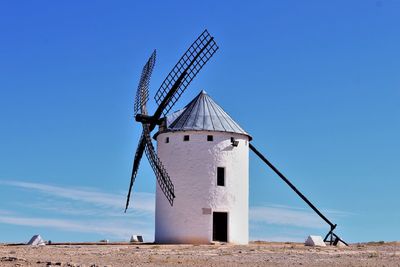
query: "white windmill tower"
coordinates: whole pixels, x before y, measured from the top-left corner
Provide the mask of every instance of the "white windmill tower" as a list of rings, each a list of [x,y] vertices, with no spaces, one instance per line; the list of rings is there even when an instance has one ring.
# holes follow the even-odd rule
[[[213,37],[205,30],[188,49],[168,75],[156,93],[155,98],[158,107],[152,116],[148,115],[146,105],[149,94],[148,87],[156,56],[155,50],[143,69],[136,96],[135,107],[135,119],[142,123],[143,131],[135,155],[126,206],[128,208],[132,187],[138,171],[141,158],[145,153],[157,178],[156,203],[156,220],[155,241],[165,243],[208,243],[214,240],[242,244],[248,243],[248,184],[249,148],[265,163],[330,226],[330,230],[323,240],[332,244],[340,242],[347,244],[332,231],[337,227],[328,219],[273,165],[250,143],[251,137],[219,106],[203,91],[181,111],[171,114],[169,112],[193,79],[218,49]],[[158,156],[152,144],[151,133],[158,124],[159,130],[155,136],[158,146]]]
[[[157,185],[156,198],[156,218],[155,241],[161,243],[209,243],[213,241],[231,242],[241,244],[248,244],[248,199],[249,149],[248,143],[250,136],[217,104],[210,97],[206,92],[202,91],[182,110],[169,116],[156,135],[158,155],[173,182],[176,196],[173,207],[164,196],[161,188]]]

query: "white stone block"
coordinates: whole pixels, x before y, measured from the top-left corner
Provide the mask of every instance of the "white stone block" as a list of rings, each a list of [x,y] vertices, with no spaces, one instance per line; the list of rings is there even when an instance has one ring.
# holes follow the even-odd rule
[[[31,245],[35,246],[40,245],[46,245],[45,241],[44,241],[40,235],[34,235],[27,244],[27,245]]]
[[[140,235],[132,235],[130,239],[131,244],[132,243],[139,242],[143,242],[143,237]]]
[[[325,247],[326,245],[321,236],[317,236],[311,235],[306,239],[305,244],[307,246],[316,246]]]

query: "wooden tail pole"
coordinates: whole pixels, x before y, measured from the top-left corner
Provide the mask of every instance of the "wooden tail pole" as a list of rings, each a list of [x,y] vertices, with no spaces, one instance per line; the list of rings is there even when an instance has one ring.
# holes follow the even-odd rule
[[[326,236],[324,240],[326,242],[330,237],[329,241],[331,245],[335,245],[340,241],[346,245],[349,245],[341,239],[335,234],[333,232],[337,225],[332,223],[329,219],[324,216],[306,197],[280,172],[270,161],[266,158],[250,143],[249,144],[249,148],[265,163],[291,188],[295,193],[313,209],[330,227],[330,230]]]

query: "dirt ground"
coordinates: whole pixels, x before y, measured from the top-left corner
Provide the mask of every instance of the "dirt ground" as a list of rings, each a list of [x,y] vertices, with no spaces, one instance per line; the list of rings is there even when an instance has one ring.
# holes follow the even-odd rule
[[[295,265],[310,266],[400,266],[400,242],[382,243],[371,243],[353,244],[348,247],[308,247],[298,243],[254,242],[246,246],[221,244],[209,245],[177,245],[133,244],[109,244],[105,245],[81,244],[63,244],[42,246],[6,245],[0,245],[0,266],[126,266],[240,266],[291,266]]]

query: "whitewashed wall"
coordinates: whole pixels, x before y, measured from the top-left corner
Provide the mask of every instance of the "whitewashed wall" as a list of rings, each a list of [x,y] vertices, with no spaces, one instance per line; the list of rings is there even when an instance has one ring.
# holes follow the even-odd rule
[[[209,208],[213,211],[228,212],[228,242],[242,244],[248,244],[248,199],[249,155],[248,137],[245,135],[222,132],[190,131],[162,133],[157,136],[158,154],[171,178],[175,187],[175,195],[174,206],[171,207],[158,185],[156,191],[155,242],[162,243],[212,243],[212,214],[203,214],[203,208]],[[225,167],[225,186],[217,186],[217,167]],[[231,136],[239,141],[239,146],[234,148],[231,144]],[[190,141],[184,142],[183,135],[190,135]],[[214,141],[207,141],[207,135],[213,135]],[[165,138],[169,136],[169,143],[165,143]]]

